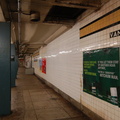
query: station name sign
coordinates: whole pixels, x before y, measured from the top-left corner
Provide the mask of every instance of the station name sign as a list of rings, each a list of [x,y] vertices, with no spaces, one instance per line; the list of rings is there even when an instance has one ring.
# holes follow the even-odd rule
[[[120,36],[120,30],[116,30],[118,31],[110,32],[109,36],[110,34],[110,38],[116,37]]]

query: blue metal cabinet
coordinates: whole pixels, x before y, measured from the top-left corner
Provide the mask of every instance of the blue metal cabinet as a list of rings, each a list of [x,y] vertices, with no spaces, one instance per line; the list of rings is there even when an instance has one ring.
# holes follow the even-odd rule
[[[5,115],[10,114],[11,110],[11,85],[10,70],[10,40],[11,38],[10,33],[11,35],[10,28],[10,23],[0,23],[0,116],[3,115]]]
[[[16,54],[15,47],[15,45],[13,44],[11,44],[11,87],[15,87],[16,86],[15,82],[16,80],[18,68],[18,58]]]

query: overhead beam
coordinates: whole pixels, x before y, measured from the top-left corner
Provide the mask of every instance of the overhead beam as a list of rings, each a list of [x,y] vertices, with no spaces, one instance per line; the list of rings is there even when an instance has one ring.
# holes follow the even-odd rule
[[[47,6],[52,6],[53,5],[66,7],[77,8],[81,9],[79,8],[87,9],[99,9],[97,8],[101,5],[99,4],[91,5],[87,3],[86,4],[82,3],[84,4],[80,3],[82,4],[73,3],[69,3],[65,2],[67,3],[59,2],[55,2],[41,1],[37,2],[39,3],[35,2],[31,2],[32,5],[41,5],[42,7]],[[30,2],[24,2],[23,0],[22,4],[27,4]]]
[[[21,51],[20,52],[21,54],[31,52],[33,52],[40,48],[41,46],[45,46],[46,44],[45,43],[37,44],[33,44],[29,43],[31,44],[27,43],[29,44],[25,43],[21,45]],[[25,47],[22,48],[23,45]],[[34,47],[31,47],[32,46]]]
[[[32,46],[37,45],[37,46],[40,45],[46,45],[44,43],[38,44],[36,44],[32,43],[34,44],[30,43],[25,45],[34,45]]]
[[[25,46],[23,45],[27,46],[32,45],[44,45],[44,43],[43,42],[36,44],[38,43],[31,43],[27,42],[23,42],[22,41],[21,46]],[[24,41],[26,40],[21,40]]]
[[[0,0],[0,4],[3,12],[4,17],[6,21],[10,21],[10,16],[8,7],[7,2],[6,0]]]
[[[102,0],[56,0],[56,2],[66,3],[69,4],[69,3],[78,4],[88,5],[92,5],[95,6],[100,5],[101,1]]]
[[[60,3],[56,2],[55,2],[51,4],[53,5],[65,7],[77,8],[80,9],[80,8],[87,9],[97,9],[99,5],[97,6],[89,5],[81,4],[67,3],[58,2]]]
[[[110,1],[111,0],[101,0],[101,4],[103,5]]]
[[[70,27],[74,25],[75,23],[75,21],[73,20],[66,20],[56,21],[52,20],[54,21],[44,21],[44,23],[55,24],[59,24],[64,25]]]
[[[44,24],[49,26],[49,25],[62,24],[66,25],[67,26],[71,26],[75,24],[75,21],[71,20],[67,21],[69,20],[63,21],[41,21],[35,22],[29,21],[25,20],[27,21],[23,20],[25,21],[21,20],[21,23],[25,23],[38,24],[39,23],[40,24]],[[14,23],[17,23],[17,20],[14,20]]]

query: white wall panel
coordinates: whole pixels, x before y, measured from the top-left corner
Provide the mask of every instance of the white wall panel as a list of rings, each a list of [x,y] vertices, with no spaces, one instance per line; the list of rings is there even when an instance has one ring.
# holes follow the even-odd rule
[[[58,38],[54,41],[49,44],[45,47],[41,49],[40,50],[40,57],[46,57],[47,59],[47,63],[46,74],[40,72],[38,68],[37,70],[37,65],[34,65],[36,74],[37,74],[47,80],[54,85],[77,101],[80,102],[80,62],[79,45],[79,27],[80,29],[79,23],[76,25],[70,30]]]
[[[120,37],[111,38],[110,40],[109,35],[109,33],[116,30],[120,29],[120,25],[117,25],[113,27],[106,29],[102,31],[89,36],[82,39],[79,39],[79,28],[80,28],[96,19],[100,17],[119,6],[120,6],[120,0],[110,0],[109,2],[102,7],[99,11],[95,12],[81,21],[80,21],[68,31],[60,36],[50,43],[47,46],[40,49],[40,55],[39,57],[45,58],[47,59],[46,66],[46,74],[42,73],[39,69],[38,64],[34,64],[35,72],[37,74],[42,77],[68,95],[78,102],[82,103],[85,106],[94,112],[102,117],[107,120],[119,120],[120,116],[120,108],[104,101],[95,97],[84,92],[83,91],[83,75],[82,77],[83,71],[83,51],[96,49],[109,47],[112,46],[120,46]]]

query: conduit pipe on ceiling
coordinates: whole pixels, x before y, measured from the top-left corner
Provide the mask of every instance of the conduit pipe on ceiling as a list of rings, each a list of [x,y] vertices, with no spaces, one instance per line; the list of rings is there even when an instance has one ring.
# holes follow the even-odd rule
[[[21,37],[21,3],[20,2],[22,1],[18,0],[18,40],[20,45]]]

